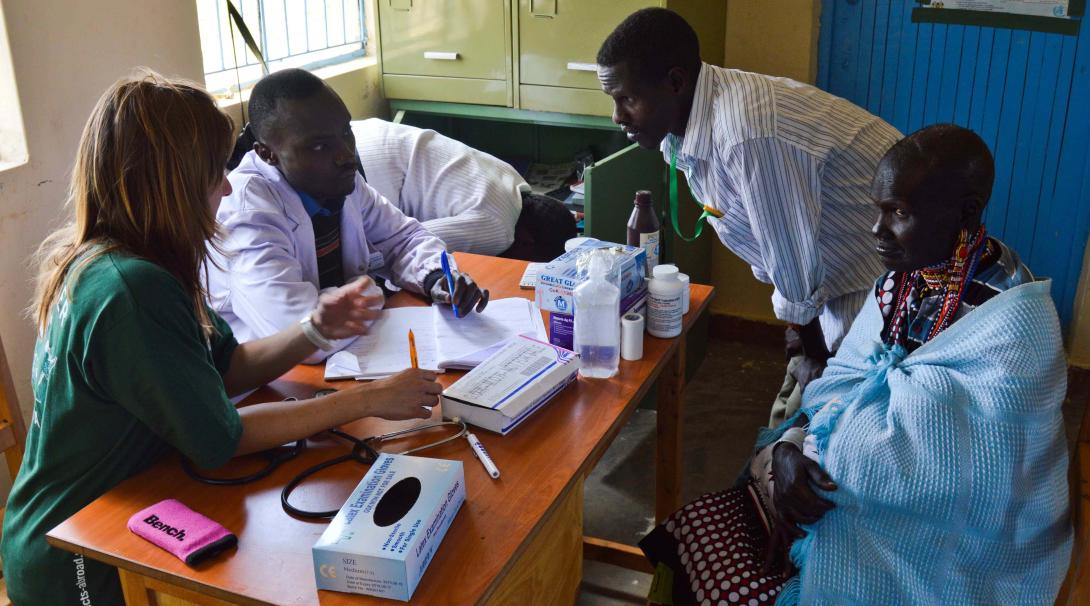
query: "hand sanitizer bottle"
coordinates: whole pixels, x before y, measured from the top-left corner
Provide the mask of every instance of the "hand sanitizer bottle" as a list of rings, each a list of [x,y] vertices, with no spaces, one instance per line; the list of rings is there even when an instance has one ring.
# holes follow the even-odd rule
[[[609,280],[613,268],[607,252],[593,252],[588,262],[588,279],[574,290],[574,346],[581,359],[580,376],[591,378],[610,378],[618,372],[620,345],[620,289]]]

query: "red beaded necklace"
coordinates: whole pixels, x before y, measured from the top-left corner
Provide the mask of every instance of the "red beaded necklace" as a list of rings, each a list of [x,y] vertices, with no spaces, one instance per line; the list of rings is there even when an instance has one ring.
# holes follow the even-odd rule
[[[965,288],[975,274],[986,241],[985,229],[982,224],[970,238],[969,230],[961,230],[952,257],[947,261],[911,272],[902,280],[897,294],[894,315],[890,322],[887,340],[890,344],[898,343],[907,323],[911,299],[921,278],[929,290],[943,290],[943,301],[941,309],[924,342],[933,338],[953,322],[963,296]]]

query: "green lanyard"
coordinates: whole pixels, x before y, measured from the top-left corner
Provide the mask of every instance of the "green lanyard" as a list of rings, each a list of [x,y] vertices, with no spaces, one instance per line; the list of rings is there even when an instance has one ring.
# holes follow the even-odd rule
[[[671,218],[675,233],[684,241],[691,242],[699,238],[707,218],[712,217],[718,218],[723,215],[720,211],[710,206],[703,204],[693,195],[694,201],[704,209],[697,221],[695,228],[695,234],[691,237],[687,237],[681,233],[679,225],[678,208],[678,191],[676,162],[677,152],[677,146],[675,142],[672,146],[669,180],[669,197]]]

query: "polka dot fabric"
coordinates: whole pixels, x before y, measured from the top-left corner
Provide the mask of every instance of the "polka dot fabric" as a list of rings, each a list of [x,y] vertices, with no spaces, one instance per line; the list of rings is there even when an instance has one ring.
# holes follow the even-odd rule
[[[673,549],[673,553],[657,560],[654,553],[647,553],[653,561],[663,561],[674,569],[674,605],[695,604],[703,606],[736,605],[755,606],[773,604],[787,579],[781,576],[767,577],[761,575],[768,538],[768,530],[758,504],[757,495],[750,486],[707,494],[676,512],[641,543],[646,553],[652,545],[661,550]]]

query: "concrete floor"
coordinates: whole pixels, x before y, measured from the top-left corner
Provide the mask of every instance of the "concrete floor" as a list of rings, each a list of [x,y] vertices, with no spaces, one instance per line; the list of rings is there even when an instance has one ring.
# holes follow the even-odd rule
[[[687,502],[707,492],[721,490],[731,484],[748,457],[758,428],[767,423],[770,404],[783,379],[784,361],[781,345],[730,342],[712,339],[704,362],[687,387],[684,422],[684,457],[683,500]],[[632,544],[638,542],[653,526],[654,467],[653,462],[655,411],[639,409],[621,432],[587,481],[585,487],[584,529],[587,535]],[[583,579],[577,603],[581,606],[616,606],[645,603],[651,576],[600,563],[584,561]],[[1090,380],[1071,381],[1065,407],[1069,444],[1073,444],[1082,415],[1090,395]]]

